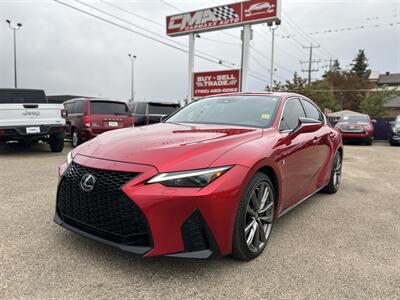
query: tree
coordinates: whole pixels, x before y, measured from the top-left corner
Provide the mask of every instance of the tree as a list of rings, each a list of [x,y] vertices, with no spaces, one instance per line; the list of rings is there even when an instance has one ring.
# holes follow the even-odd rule
[[[362,78],[367,79],[370,73],[370,71],[368,68],[368,60],[365,54],[365,50],[360,49],[357,54],[355,58],[354,57],[353,62],[351,65],[351,72],[356,74],[358,77]]]
[[[392,90],[390,90],[386,87],[385,87],[381,90],[379,90],[369,93],[367,97],[363,100],[361,104],[361,108],[362,112],[371,116],[377,117],[384,116],[386,112],[384,105],[388,100],[390,100],[393,96],[400,95],[400,93]]]
[[[304,95],[313,100],[322,110],[326,109],[330,109],[334,111],[341,110],[341,106],[336,100],[333,90],[332,86],[324,80],[318,80],[320,81],[315,81],[310,84],[312,85],[307,86],[304,92]]]
[[[309,85],[307,83],[307,79],[300,76],[295,72],[292,80],[288,80],[284,83],[280,82],[274,82],[273,90],[276,91],[289,92],[301,94],[306,96],[313,100],[322,109],[328,108],[334,110],[340,110],[341,106],[336,100],[333,92],[332,91],[332,86],[327,82],[322,80],[313,82]],[[266,89],[269,90],[269,85]]]

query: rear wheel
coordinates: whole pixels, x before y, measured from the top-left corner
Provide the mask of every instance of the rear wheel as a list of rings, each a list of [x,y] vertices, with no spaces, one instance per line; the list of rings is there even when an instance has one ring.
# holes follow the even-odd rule
[[[64,147],[64,136],[60,134],[53,134],[55,135],[50,135],[49,142],[50,148],[52,152],[62,152]]]
[[[248,261],[258,257],[264,250],[269,239],[273,223],[275,207],[275,196],[273,186],[269,177],[262,173],[256,173],[247,188],[240,202],[236,218],[233,239],[232,256],[238,259]]]
[[[71,135],[72,141],[72,147],[74,148],[81,144],[82,142],[81,138],[79,134],[76,130],[73,130]]]
[[[335,193],[339,190],[341,182],[342,168],[342,156],[340,152],[337,152],[335,156],[333,166],[332,168],[330,180],[328,184],[322,191],[330,194],[334,194]]]

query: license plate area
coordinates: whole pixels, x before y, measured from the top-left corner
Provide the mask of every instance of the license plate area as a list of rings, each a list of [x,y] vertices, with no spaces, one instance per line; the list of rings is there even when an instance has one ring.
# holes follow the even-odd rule
[[[36,127],[26,127],[26,133],[29,134],[36,134],[40,133],[40,127],[38,126],[34,126]]]
[[[110,121],[109,123],[108,121],[108,125],[111,127],[118,127],[118,122],[114,121]]]

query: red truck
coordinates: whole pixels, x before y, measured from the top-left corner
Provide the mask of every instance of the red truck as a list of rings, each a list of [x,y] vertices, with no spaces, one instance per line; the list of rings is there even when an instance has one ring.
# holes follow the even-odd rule
[[[344,141],[357,141],[364,142],[368,145],[372,145],[374,137],[374,129],[373,125],[374,121],[367,115],[359,114],[357,115],[343,115],[339,120],[335,127],[339,131],[342,133],[342,137]]]

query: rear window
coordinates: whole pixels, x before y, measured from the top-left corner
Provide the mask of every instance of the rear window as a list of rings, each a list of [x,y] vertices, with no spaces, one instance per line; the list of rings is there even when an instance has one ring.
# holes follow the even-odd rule
[[[150,114],[169,115],[176,111],[179,107],[179,105],[174,105],[160,104],[156,104],[150,103],[149,106],[149,114]]]
[[[10,104],[19,103],[26,104],[31,103],[35,104],[40,103],[48,103],[47,98],[44,92],[45,91],[37,90],[1,90],[0,88],[0,103],[6,104],[6,103]]]
[[[128,115],[129,111],[127,105],[123,103],[103,102],[91,102],[91,114],[96,115],[106,114],[121,115]]]

